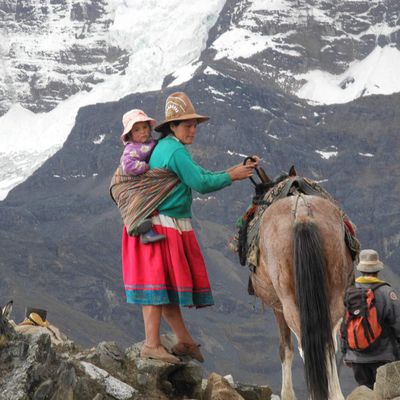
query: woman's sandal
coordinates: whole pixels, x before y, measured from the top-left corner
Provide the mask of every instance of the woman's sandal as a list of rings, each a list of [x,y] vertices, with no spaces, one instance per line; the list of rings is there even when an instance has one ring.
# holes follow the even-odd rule
[[[198,344],[193,343],[193,344],[178,342],[178,343],[173,346],[172,345],[171,352],[174,354],[178,356],[188,356],[200,362],[204,362],[204,358],[199,348],[201,346]]]
[[[141,358],[158,360],[169,363],[174,364],[182,364],[181,360],[168,352],[162,345],[160,345],[156,347],[150,347],[144,344],[141,349],[140,356]]]

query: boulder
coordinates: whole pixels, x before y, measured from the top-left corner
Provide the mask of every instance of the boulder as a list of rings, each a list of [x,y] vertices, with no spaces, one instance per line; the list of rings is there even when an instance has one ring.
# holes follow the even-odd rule
[[[358,386],[347,398],[347,400],[378,400],[380,399],[376,397],[376,395],[372,390],[365,386]]]
[[[135,387],[138,387],[141,392],[147,395],[146,399],[176,399],[180,398],[195,399],[201,399],[203,370],[202,367],[194,362],[185,362],[179,365],[171,364],[156,360],[146,359],[141,359],[139,355],[143,342],[130,346],[126,351],[126,355],[132,370],[131,374],[135,377]],[[167,342],[170,338],[162,337],[162,343],[168,348]]]
[[[382,399],[387,400],[385,399],[391,400],[396,398],[400,398],[400,361],[390,363],[386,364],[378,368],[376,377],[376,381],[374,387],[374,392]]]
[[[239,383],[234,386],[237,392],[246,400],[271,400],[272,393],[272,389],[268,386],[265,385],[259,386]]]
[[[202,400],[246,400],[233,388],[232,388],[228,380],[221,376],[213,372],[209,377],[207,382],[207,386]]]

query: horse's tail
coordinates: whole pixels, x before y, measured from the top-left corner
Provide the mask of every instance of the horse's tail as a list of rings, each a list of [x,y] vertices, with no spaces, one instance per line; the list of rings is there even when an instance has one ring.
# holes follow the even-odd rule
[[[334,346],[332,338],[332,326],[330,314],[325,261],[319,233],[317,226],[309,221],[300,221],[295,224],[294,233],[294,259],[296,287],[296,297],[299,309],[301,329],[301,343],[304,359],[306,384],[312,399],[325,400],[329,398],[329,387],[327,355],[331,361],[334,351]]]

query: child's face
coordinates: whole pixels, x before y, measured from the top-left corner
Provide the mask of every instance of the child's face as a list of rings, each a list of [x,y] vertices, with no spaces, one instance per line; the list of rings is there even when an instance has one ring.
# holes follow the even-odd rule
[[[151,130],[148,122],[137,122],[132,126],[131,133],[132,141],[138,142],[140,143],[144,143],[148,141],[151,135]]]

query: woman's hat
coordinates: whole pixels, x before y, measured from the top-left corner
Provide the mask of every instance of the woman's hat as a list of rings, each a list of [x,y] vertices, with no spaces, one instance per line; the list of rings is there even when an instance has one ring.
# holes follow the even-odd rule
[[[359,263],[356,267],[358,271],[363,272],[372,272],[370,273],[377,272],[383,270],[384,266],[384,264],[379,260],[379,256],[377,252],[375,250],[369,249],[365,249],[360,252],[360,259]]]
[[[165,120],[153,129],[159,132],[163,131],[163,127],[173,121],[180,121],[192,119],[196,119],[200,123],[207,121],[209,117],[197,114],[194,108],[192,103],[189,98],[185,93],[181,92],[176,92],[168,96],[165,107]]]
[[[126,136],[131,130],[133,125],[138,122],[148,122],[152,128],[156,125],[156,120],[152,118],[151,118],[143,111],[139,109],[132,109],[124,114],[122,118],[122,122],[124,127],[123,133],[121,135],[121,139],[125,145],[128,141],[126,140]]]

